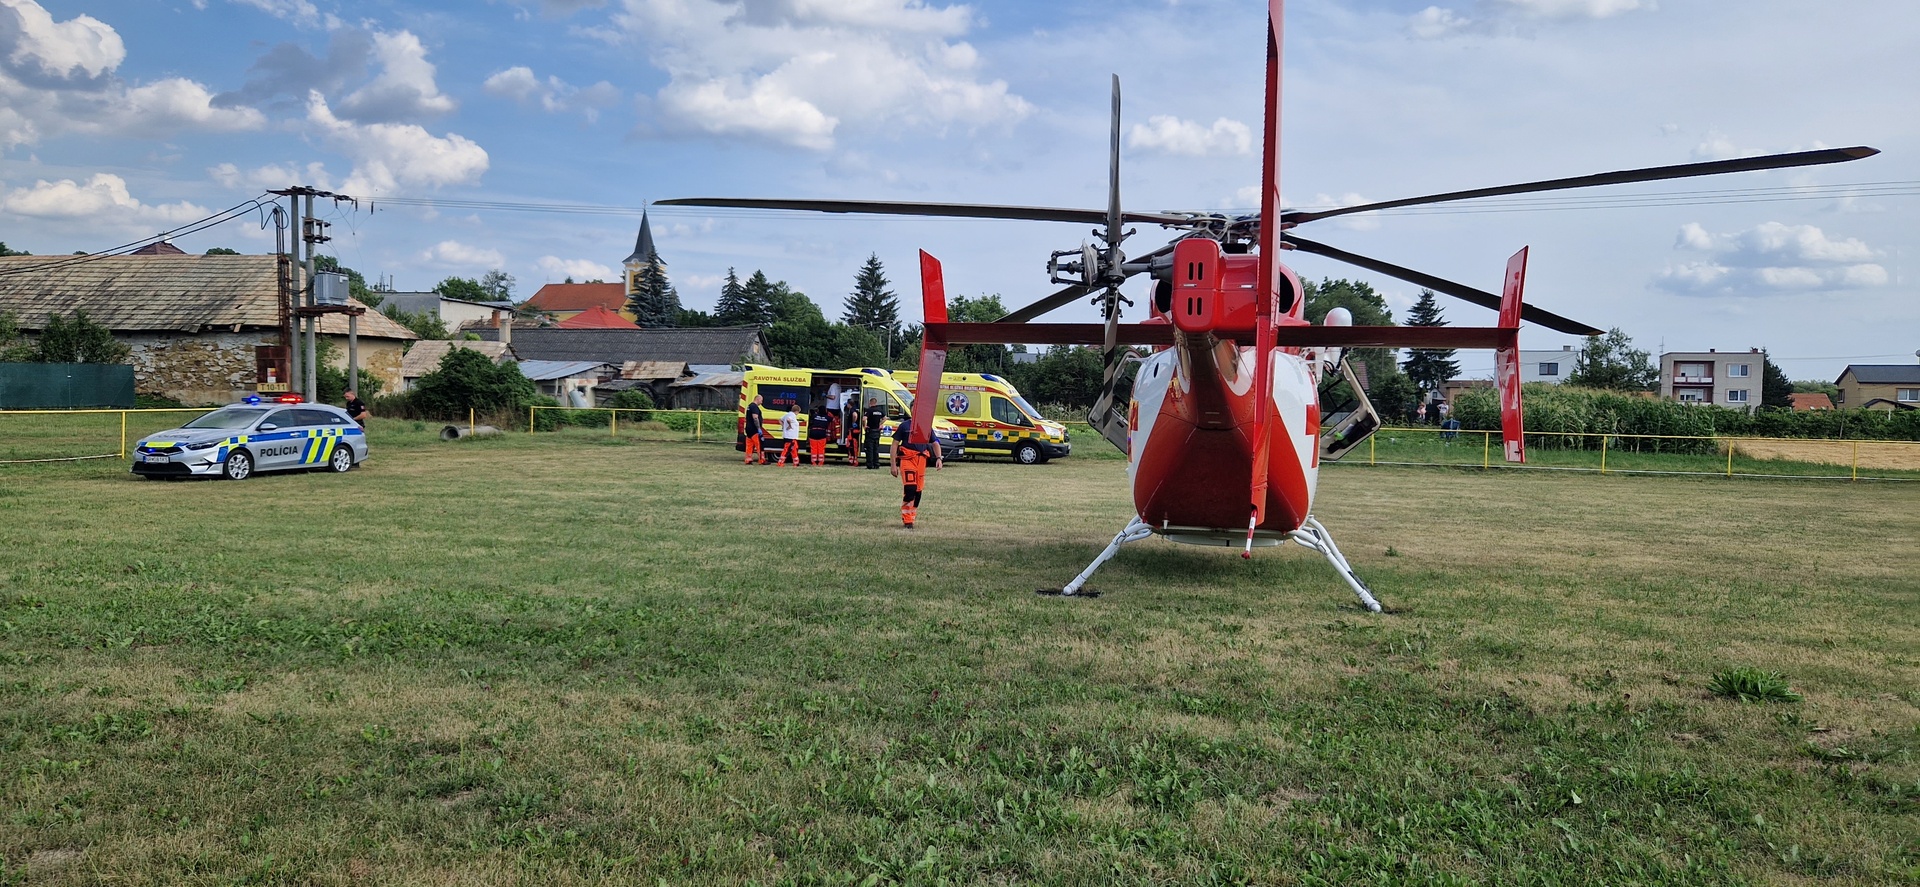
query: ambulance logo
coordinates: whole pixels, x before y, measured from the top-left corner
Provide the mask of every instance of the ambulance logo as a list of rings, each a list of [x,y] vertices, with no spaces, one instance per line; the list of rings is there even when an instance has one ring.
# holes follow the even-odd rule
[[[947,412],[955,415],[964,414],[968,411],[970,403],[965,393],[956,393],[950,395],[946,401]]]

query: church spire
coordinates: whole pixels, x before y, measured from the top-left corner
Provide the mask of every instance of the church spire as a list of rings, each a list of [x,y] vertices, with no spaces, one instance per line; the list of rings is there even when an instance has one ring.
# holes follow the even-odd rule
[[[643,208],[643,215],[636,241],[634,253],[624,260],[624,264],[630,267],[646,264],[654,260],[657,255],[646,211]]]

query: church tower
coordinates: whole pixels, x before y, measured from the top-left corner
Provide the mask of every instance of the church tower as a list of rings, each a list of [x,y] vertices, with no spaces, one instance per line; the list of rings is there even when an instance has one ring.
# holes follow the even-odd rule
[[[663,270],[666,263],[658,258],[646,212],[643,208],[643,214],[633,253],[624,260],[625,286],[629,300],[637,292],[640,272],[651,262],[658,262]]]

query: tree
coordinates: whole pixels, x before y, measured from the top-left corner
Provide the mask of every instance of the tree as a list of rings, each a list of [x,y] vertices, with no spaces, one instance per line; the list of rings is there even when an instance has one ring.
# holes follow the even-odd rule
[[[450,337],[444,321],[436,311],[408,312],[399,308],[397,304],[389,304],[380,309],[385,315],[426,340],[444,340]]]
[[[1762,383],[1761,406],[1791,409],[1792,405],[1791,396],[1795,388],[1785,374],[1770,358],[1763,355],[1764,360]]]
[[[513,287],[516,279],[498,268],[485,273],[479,282],[480,289],[487,294],[487,298],[481,301],[494,301],[511,302],[513,298]]]
[[[37,349],[33,342],[25,340],[20,331],[14,314],[9,311],[0,313],[0,362],[11,363],[37,362]]]
[[[423,415],[444,418],[466,417],[469,409],[484,413],[518,409],[537,396],[537,389],[521,372],[516,362],[508,361],[496,365],[491,358],[473,349],[453,348],[445,355],[436,369],[419,379],[408,395],[413,407]]]
[[[1369,398],[1382,416],[1411,419],[1419,389],[1401,372],[1391,348],[1353,348],[1346,351],[1345,357],[1355,365],[1357,371],[1364,369],[1364,382]],[[1355,325],[1392,325],[1393,317],[1384,300],[1368,283],[1327,278],[1319,282],[1303,281],[1306,318],[1318,325],[1334,307],[1347,308]],[[1340,404],[1351,398],[1343,381],[1332,386],[1327,399],[1331,404]]]
[[[209,256],[222,255],[240,255],[239,252],[230,248],[220,247],[206,249],[205,255]]]
[[[1459,364],[1453,360],[1455,349],[1409,349],[1407,358],[1403,364],[1405,375],[1423,392],[1438,392],[1444,383],[1459,375]],[[1407,317],[1406,326],[1441,327],[1447,325],[1432,290],[1423,289],[1419,299]]]
[[[847,297],[842,321],[848,325],[887,334],[897,331],[899,324],[899,306],[897,296],[887,288],[889,283],[883,272],[882,265],[876,254],[871,254],[856,276],[854,292]]]
[[[949,349],[946,367],[947,372],[970,373],[986,372],[1001,373],[1006,371],[1007,346],[992,344],[958,346]],[[994,321],[1008,314],[998,293],[976,297],[955,296],[948,301],[948,316],[951,322],[969,323]],[[917,365],[917,352],[914,356]]]
[[[655,253],[635,276],[634,290],[629,296],[626,307],[637,323],[644,327],[671,327],[677,322],[681,306],[677,292],[668,279],[664,266]]]
[[[1007,374],[1030,403],[1060,405],[1079,410],[1090,408],[1099,394],[1104,372],[1102,348],[1083,346],[1052,346],[1035,362],[1012,365]]]
[[[1575,370],[1567,377],[1566,384],[1581,387],[1618,391],[1652,391],[1658,386],[1659,372],[1647,351],[1631,348],[1631,339],[1617,326],[1602,336],[1589,336],[1577,356]]]
[[[4,241],[0,241],[0,257],[15,256],[28,256],[33,255],[29,252],[11,249],[6,245]]]
[[[749,302],[745,287],[740,283],[734,268],[729,267],[714,313],[715,322],[720,325],[748,325],[760,322],[760,307]]]
[[[1838,396],[1838,386],[1829,381],[1821,380],[1793,380],[1791,384],[1791,393],[1823,393],[1828,395],[1830,399]],[[0,344],[4,344],[4,339],[0,339]]]
[[[83,310],[76,310],[71,321],[58,314],[50,316],[39,338],[36,357],[38,363],[58,363],[122,364],[126,362],[130,352],[129,346],[114,339],[110,330],[91,321]]]
[[[490,300],[487,292],[478,281],[468,278],[449,276],[434,286],[431,291],[444,297],[475,302],[482,302]]]

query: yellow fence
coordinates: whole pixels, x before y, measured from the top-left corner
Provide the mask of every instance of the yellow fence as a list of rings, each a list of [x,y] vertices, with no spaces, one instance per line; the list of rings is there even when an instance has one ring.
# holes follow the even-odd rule
[[[175,427],[187,417],[178,414],[197,414],[206,412],[206,408],[165,408],[157,409],[0,410],[0,465],[82,461],[126,457],[131,442],[146,434]],[[111,445],[117,448],[111,452],[101,452]]]
[[[1811,478],[1854,480],[1920,480],[1920,442],[1910,441],[1569,433],[1528,431],[1527,464],[1505,463],[1497,431],[1448,430],[1418,426],[1383,428],[1369,438],[1365,454],[1349,453],[1339,464],[1440,466],[1598,472],[1602,474],[1653,474],[1740,477]],[[1536,440],[1553,440],[1554,446],[1537,445]]]
[[[609,435],[618,435],[623,420],[631,430],[636,427],[657,428],[689,435],[695,441],[718,440],[732,442],[738,432],[738,413],[730,411],[713,411],[545,406],[528,406],[526,430],[530,433],[557,430],[561,427],[607,427]],[[548,421],[542,422],[542,413],[546,413]]]

